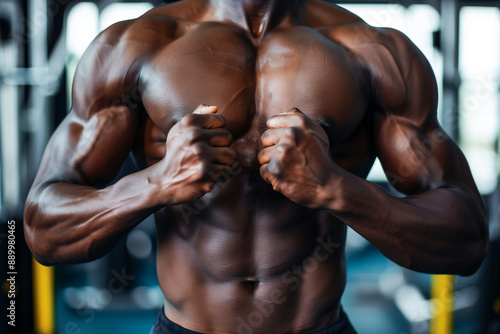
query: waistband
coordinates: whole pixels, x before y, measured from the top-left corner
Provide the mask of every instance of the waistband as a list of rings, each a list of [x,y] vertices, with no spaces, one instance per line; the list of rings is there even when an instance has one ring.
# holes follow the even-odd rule
[[[152,329],[150,334],[204,334],[204,333],[193,331],[185,328],[173,322],[164,315],[163,307],[159,314],[157,320]],[[341,309],[339,317],[337,321],[333,324],[318,330],[311,331],[302,334],[356,334],[356,332],[352,326],[346,314]],[[246,333],[236,333],[239,334],[253,334],[250,332]]]

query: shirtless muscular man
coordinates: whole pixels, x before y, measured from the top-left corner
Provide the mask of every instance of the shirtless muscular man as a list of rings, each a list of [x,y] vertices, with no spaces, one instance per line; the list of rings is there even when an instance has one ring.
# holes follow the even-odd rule
[[[484,207],[462,153],[441,129],[436,119],[437,87],[431,67],[418,49],[400,31],[373,28],[345,9],[315,0],[185,0],[153,9],[139,18],[115,24],[99,35],[89,47],[78,66],[73,85],[73,107],[49,142],[25,206],[25,236],[36,259],[46,265],[89,261],[105,255],[125,234],[155,212],[158,240],[157,269],[159,282],[165,298],[164,307],[153,330],[157,333],[350,333],[354,332],[339,304],[346,281],[344,250],[347,225],[362,235],[391,260],[404,267],[423,272],[467,275],[476,271],[486,253],[488,236]],[[377,156],[392,183],[406,197],[395,197],[365,179]],[[137,171],[110,184],[130,151],[139,165]]]

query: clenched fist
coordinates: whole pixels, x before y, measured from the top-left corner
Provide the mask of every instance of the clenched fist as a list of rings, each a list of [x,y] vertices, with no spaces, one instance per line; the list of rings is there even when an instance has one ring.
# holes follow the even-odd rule
[[[325,186],[338,166],[334,163],[330,153],[328,136],[320,125],[316,124],[305,114],[295,108],[287,112],[271,117],[267,122],[267,129],[260,138],[264,149],[260,151],[258,158],[261,165],[260,172],[263,178],[272,185],[274,190],[280,192],[294,202],[312,208],[320,208],[328,195]]]
[[[216,181],[215,175],[226,172],[230,176],[230,168],[236,158],[235,152],[230,147],[232,140],[232,134],[224,128],[225,120],[223,116],[216,114],[218,107],[201,105],[191,114],[185,116],[169,131],[166,142],[166,153],[164,158],[154,166],[155,172],[152,178],[152,182],[158,185],[159,196],[164,196],[166,204],[177,204],[190,201],[203,194],[211,191]]]

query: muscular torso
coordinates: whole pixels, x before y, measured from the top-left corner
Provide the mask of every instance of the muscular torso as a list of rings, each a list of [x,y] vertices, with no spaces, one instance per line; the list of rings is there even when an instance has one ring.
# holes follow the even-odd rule
[[[339,316],[339,303],[345,284],[344,255],[346,224],[363,236],[391,260],[407,268],[435,273],[472,274],[478,267],[487,247],[487,222],[484,209],[463,154],[441,129],[436,118],[437,87],[430,65],[410,40],[396,30],[372,28],[351,13],[318,1],[186,0],[150,11],[138,19],[115,24],[96,38],[80,61],[74,80],[72,109],[49,142],[25,206],[25,239],[36,258],[44,264],[90,261],[106,254],[124,235],[151,214],[156,212],[158,242],[157,271],[160,285],[165,297],[165,315],[181,326],[203,333],[304,333],[332,324]],[[391,196],[365,179],[376,154],[395,188],[409,196],[402,198]],[[130,150],[134,152],[140,170],[112,182]],[[292,10],[293,3],[303,6]]]
[[[323,126],[329,136],[332,155],[338,165],[365,178],[373,162],[374,156],[369,128],[368,99],[368,86],[361,66],[338,44],[324,36],[321,31],[303,26],[293,26],[274,29],[256,41],[245,30],[233,25],[211,22],[187,22],[169,19],[167,24],[173,26],[178,35],[170,41],[158,43],[141,70],[139,81],[144,108],[148,116],[144,123],[143,142],[144,161],[150,166],[165,155],[164,141],[171,127],[200,104],[215,105],[226,120],[226,127],[233,135],[232,147],[238,158],[229,175],[224,173],[213,176],[218,182],[213,191],[190,203],[164,208],[157,213],[158,247],[157,267],[159,282],[165,297],[165,313],[173,321],[193,330],[236,332],[249,325],[254,332],[277,333],[284,328],[305,331],[323,327],[335,321],[339,311],[339,302],[345,283],[344,249],[346,228],[344,224],[325,212],[305,208],[292,202],[275,190],[260,177],[257,155],[261,149],[260,136],[265,131],[267,118],[295,107]]]

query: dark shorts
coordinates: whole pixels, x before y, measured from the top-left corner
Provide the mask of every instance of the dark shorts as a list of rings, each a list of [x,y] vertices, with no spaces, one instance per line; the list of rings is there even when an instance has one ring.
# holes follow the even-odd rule
[[[186,329],[175,323],[169,320],[164,314],[163,309],[159,313],[157,320],[152,329],[150,334],[204,334],[202,333]],[[339,318],[335,323],[319,330],[308,332],[303,334],[356,334],[356,332],[350,323],[345,313],[341,310]],[[251,334],[249,333],[240,333],[243,334]]]

